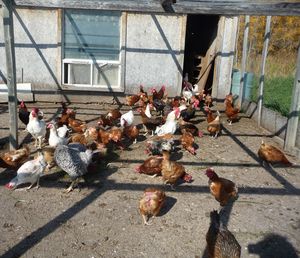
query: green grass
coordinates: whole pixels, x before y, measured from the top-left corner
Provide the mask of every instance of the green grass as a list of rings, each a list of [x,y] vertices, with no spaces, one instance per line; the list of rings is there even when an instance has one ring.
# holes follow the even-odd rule
[[[264,106],[280,113],[284,116],[288,116],[291,103],[292,92],[294,83],[294,77],[290,76],[286,77],[280,77],[266,78],[264,86],[264,94],[263,104]],[[258,77],[255,76],[253,82],[252,94],[251,99],[252,101],[257,102],[258,96],[258,88],[259,86]]]

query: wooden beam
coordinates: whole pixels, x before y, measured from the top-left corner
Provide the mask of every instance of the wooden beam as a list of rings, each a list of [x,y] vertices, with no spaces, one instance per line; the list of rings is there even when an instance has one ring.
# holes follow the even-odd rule
[[[206,14],[229,15],[265,15],[300,16],[300,4],[298,0],[291,0],[287,1],[275,0],[271,2],[267,1],[253,0],[216,0],[212,1],[202,0],[178,0],[171,5],[174,13],[187,14]],[[153,12],[164,13],[165,11],[161,4],[162,0],[103,0],[105,1],[87,0],[84,1],[80,0],[14,0],[17,6],[39,7],[52,8],[69,8],[88,9],[111,10],[133,11],[144,12]]]
[[[14,42],[13,23],[12,0],[3,0],[3,18],[4,38],[6,59],[7,77],[8,97],[9,119],[9,126],[10,130],[9,141],[11,150],[18,148],[18,131],[17,108],[17,103],[16,80],[16,72],[15,59]]]
[[[300,45],[298,49],[297,65],[297,69],[294,82],[294,86],[292,96],[292,100],[290,108],[290,112],[289,114],[287,128],[284,147],[285,150],[290,151],[295,147],[295,144],[297,135],[297,131],[299,122],[300,106]]]
[[[266,19],[265,33],[264,40],[264,44],[262,54],[261,66],[260,70],[259,87],[258,107],[258,124],[260,127],[261,123],[262,110],[263,100],[264,80],[265,78],[265,67],[268,51],[268,46],[270,37],[271,17],[272,16],[267,16]]]
[[[246,15],[245,18],[244,34],[243,39],[243,44],[242,61],[241,68],[240,89],[239,93],[238,106],[240,107],[242,106],[243,98],[244,84],[246,76],[246,72],[245,74],[246,68],[247,59],[248,49],[248,40],[249,30],[250,20],[250,16]]]

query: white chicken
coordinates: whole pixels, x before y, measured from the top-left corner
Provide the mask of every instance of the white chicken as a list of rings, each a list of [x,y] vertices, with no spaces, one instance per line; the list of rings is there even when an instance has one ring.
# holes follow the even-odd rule
[[[37,158],[26,162],[19,168],[17,172],[17,176],[10,181],[10,182],[5,185],[8,189],[16,189],[18,185],[26,183],[31,183],[31,185],[26,189],[31,189],[34,184],[37,183],[36,187],[38,188],[39,186],[39,181],[40,177],[44,172],[46,168],[47,164],[44,157],[43,153],[39,152]]]
[[[39,117],[41,113],[38,108],[33,108],[29,116],[29,122],[26,128],[26,129],[32,136],[35,140],[35,147],[37,147],[41,148],[42,142],[45,136],[46,132],[46,124],[44,120],[40,119],[39,118]]]
[[[72,129],[69,129],[66,125],[62,125],[64,126],[57,128],[57,133],[59,137],[64,138],[68,135],[68,133],[72,131]]]
[[[130,111],[124,114],[120,117],[120,123],[121,127],[124,127],[125,125],[127,126],[131,126],[133,124],[134,120],[134,115],[132,110],[130,110]]]
[[[87,167],[91,163],[93,154],[100,151],[98,150],[93,151],[87,148],[81,144],[69,144],[68,146],[62,145],[58,145],[54,153],[54,157],[56,164],[70,176],[72,181],[71,185],[65,190],[66,194],[73,190],[79,178],[88,172]]]
[[[50,133],[48,143],[49,141],[49,146],[54,148],[58,146],[59,145],[66,145],[69,139],[62,137],[59,136],[56,128],[54,124],[53,123],[49,123],[47,127],[48,128],[50,129]]]
[[[174,134],[176,131],[178,127],[178,123],[177,120],[180,116],[180,110],[181,109],[177,108],[176,109],[169,113],[166,119],[166,123],[161,126],[158,126],[155,131],[155,132],[158,136],[162,136],[166,134]]]

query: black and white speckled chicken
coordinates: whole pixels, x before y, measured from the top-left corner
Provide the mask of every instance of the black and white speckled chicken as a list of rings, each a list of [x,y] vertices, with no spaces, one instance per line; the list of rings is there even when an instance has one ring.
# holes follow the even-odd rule
[[[171,152],[174,151],[175,147],[175,143],[173,138],[167,139],[161,138],[157,138],[152,140],[147,141],[146,153],[149,154],[156,155],[161,155],[163,150]]]
[[[58,145],[54,153],[54,157],[56,164],[70,176],[72,181],[71,185],[65,190],[66,194],[73,190],[76,185],[79,178],[87,173],[89,164],[91,163],[93,154],[98,151],[93,151],[80,144],[70,144],[66,146],[64,145]]]

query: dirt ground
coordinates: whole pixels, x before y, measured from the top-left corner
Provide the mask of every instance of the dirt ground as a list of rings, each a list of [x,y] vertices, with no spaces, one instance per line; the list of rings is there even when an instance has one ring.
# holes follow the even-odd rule
[[[68,194],[62,192],[69,184],[70,178],[58,168],[54,168],[40,179],[40,189],[10,191],[3,186],[15,176],[17,172],[0,169],[0,201],[1,205],[0,220],[0,257],[152,257],[205,257],[206,242],[205,236],[209,226],[209,212],[220,207],[209,192],[208,179],[204,173],[206,167],[214,167],[218,174],[235,182],[239,188],[239,198],[227,207],[222,216],[223,222],[235,236],[242,248],[242,257],[299,257],[300,251],[300,193],[299,160],[289,157],[296,165],[290,168],[278,167],[265,169],[260,164],[256,154],[262,140],[277,145],[276,141],[269,132],[256,126],[255,122],[243,115],[239,122],[229,126],[222,112],[223,131],[220,137],[213,139],[205,133],[204,137],[195,139],[199,147],[196,157],[182,150],[171,157],[185,166],[187,171],[193,176],[194,182],[179,184],[173,192],[169,186],[163,185],[161,177],[153,178],[135,173],[134,168],[146,159],[145,149],[145,139],[141,137],[137,144],[129,146],[128,150],[117,150],[99,165],[98,169],[88,174],[86,182],[81,181],[81,187]],[[165,190],[167,195],[166,204],[158,217],[151,219],[152,225],[144,226],[138,211],[138,202],[144,189],[149,186],[157,186]],[[99,115],[113,106],[108,104],[71,104],[70,107],[77,107],[77,117],[88,121],[91,126],[95,124]],[[1,152],[5,152],[7,137],[9,133],[7,104],[0,104],[0,142],[2,146]],[[30,103],[28,107],[39,106],[48,121],[61,111],[59,105],[54,103]],[[194,121],[200,129],[206,132],[206,122],[203,113],[199,111]],[[19,121],[19,130],[20,142],[30,142],[31,139],[24,130],[24,125]],[[32,154],[36,151],[31,143]],[[124,106],[121,111],[125,111],[129,108]]]

